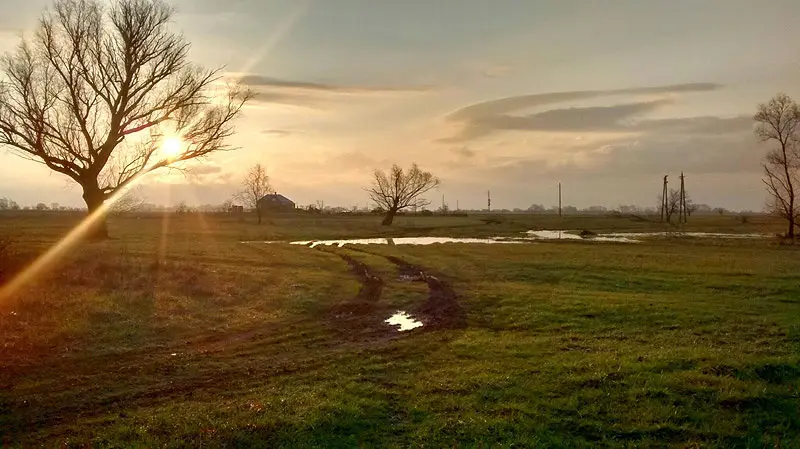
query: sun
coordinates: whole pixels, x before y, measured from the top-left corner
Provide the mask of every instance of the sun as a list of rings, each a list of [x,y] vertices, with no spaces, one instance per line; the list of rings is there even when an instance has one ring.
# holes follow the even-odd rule
[[[162,145],[161,150],[164,156],[168,158],[173,158],[177,156],[182,152],[183,144],[182,140],[178,137],[170,137],[165,139]]]

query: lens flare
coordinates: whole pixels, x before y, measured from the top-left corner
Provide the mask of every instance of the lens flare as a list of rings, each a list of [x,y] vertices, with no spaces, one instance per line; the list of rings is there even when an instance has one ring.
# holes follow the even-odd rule
[[[162,154],[168,159],[173,159],[177,157],[182,151],[184,145],[182,141],[179,137],[170,137],[165,139],[161,147]]]

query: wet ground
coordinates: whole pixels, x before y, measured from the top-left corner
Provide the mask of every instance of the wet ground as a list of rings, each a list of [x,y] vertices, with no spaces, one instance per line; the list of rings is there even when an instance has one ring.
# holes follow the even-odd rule
[[[360,285],[358,293],[354,297],[333,306],[329,313],[331,326],[340,331],[346,339],[364,341],[376,339],[392,338],[396,331],[404,332],[423,327],[430,330],[449,328],[463,328],[466,324],[466,313],[462,307],[454,290],[447,282],[422,267],[412,265],[397,257],[380,255],[361,250],[357,250],[370,255],[384,258],[396,266],[398,279],[408,282],[418,282],[428,284],[428,297],[417,306],[407,311],[396,310],[381,302],[381,298],[386,282],[371,267],[347,254],[343,254],[338,251],[320,247],[316,250],[337,254],[349,264],[354,275],[358,278]]]
[[[309,246],[313,248],[321,245],[342,247],[348,244],[354,244],[367,245],[371,244],[386,245],[424,245],[452,243],[491,244],[500,244],[521,243],[520,241],[514,240],[506,240],[498,238],[462,238],[440,237],[400,237],[396,238],[377,238],[355,239],[327,240],[321,240],[299,241],[289,243],[295,245]]]

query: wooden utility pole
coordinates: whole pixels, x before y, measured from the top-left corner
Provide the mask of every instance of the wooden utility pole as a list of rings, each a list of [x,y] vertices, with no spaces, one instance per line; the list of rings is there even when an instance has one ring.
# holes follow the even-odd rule
[[[688,223],[688,214],[686,202],[685,181],[685,177],[682,171],[680,177],[681,182],[680,191],[680,200],[679,211],[680,209],[679,218],[679,223]]]
[[[667,215],[668,199],[668,175],[664,175],[663,180],[662,196],[661,203],[661,221],[664,222]]]
[[[491,200],[490,191],[487,191],[487,212],[491,212]]]
[[[460,211],[459,204],[459,200],[457,200],[457,211]]]
[[[562,191],[561,182],[559,182],[558,185],[558,211],[559,217],[562,217]]]

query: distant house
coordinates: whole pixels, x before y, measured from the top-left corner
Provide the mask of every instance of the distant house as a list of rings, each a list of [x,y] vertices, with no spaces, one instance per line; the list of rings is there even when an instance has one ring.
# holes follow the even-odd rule
[[[294,202],[282,195],[275,193],[277,194],[269,194],[264,196],[258,200],[258,208],[263,211],[287,211],[294,210],[296,206]]]
[[[231,205],[228,211],[229,214],[240,214],[244,212],[244,207],[240,205]]]

